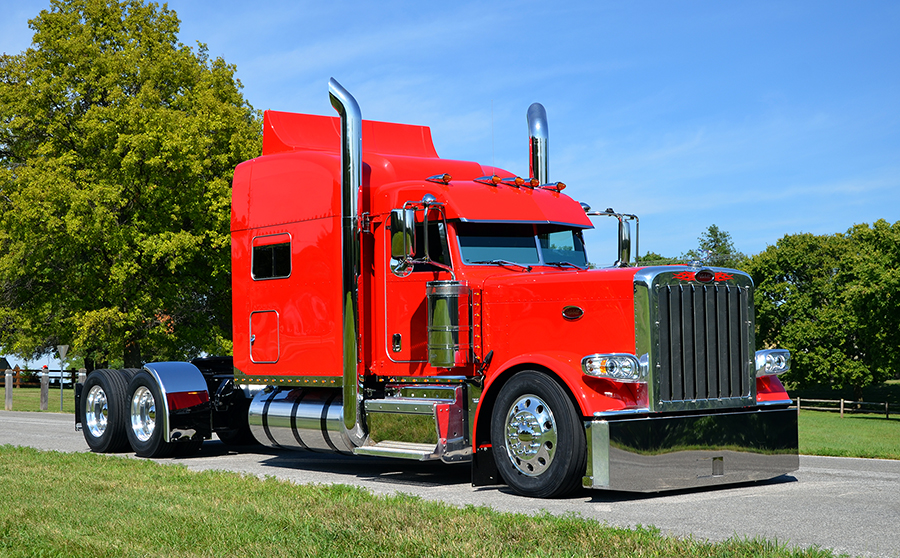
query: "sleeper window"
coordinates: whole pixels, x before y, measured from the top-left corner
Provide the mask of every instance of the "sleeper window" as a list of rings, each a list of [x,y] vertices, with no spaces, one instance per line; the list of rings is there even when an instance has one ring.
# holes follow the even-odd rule
[[[251,273],[254,280],[285,278],[291,275],[291,249],[290,236],[286,234],[277,234],[253,238],[252,265]]]

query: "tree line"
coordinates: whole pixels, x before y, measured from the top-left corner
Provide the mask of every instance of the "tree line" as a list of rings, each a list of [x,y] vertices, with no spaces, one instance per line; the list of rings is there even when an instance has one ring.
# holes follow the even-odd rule
[[[73,344],[89,369],[111,362],[134,368],[149,360],[185,359],[204,353],[231,353],[230,250],[230,181],[235,165],[261,152],[261,118],[243,96],[233,67],[220,58],[211,59],[202,43],[193,49],[178,42],[179,20],[173,10],[137,0],[51,0],[51,5],[28,23],[34,32],[32,47],[19,54],[0,56],[0,353],[32,358],[52,352],[56,344]],[[785,379],[802,385],[819,384],[856,389],[897,376],[900,365],[900,223],[877,222],[834,235],[789,234],[761,253],[748,257],[736,249],[729,234],[712,224],[698,239],[698,247],[672,259],[651,252],[637,259],[639,264],[668,264],[694,260],[747,271],[754,279],[758,348],[780,346],[792,350],[793,368]]]
[[[656,265],[701,260],[706,264],[745,270],[752,278],[755,286],[756,337],[757,348],[787,348],[792,353],[792,369],[781,378],[802,387],[817,385],[853,390],[859,400],[864,387],[900,377],[900,221],[893,224],[881,219],[873,224],[857,224],[844,233],[821,235],[803,233],[786,235],[761,253],[749,257],[735,249],[730,234],[712,225],[698,237],[698,247],[674,259],[650,252],[638,261]]]

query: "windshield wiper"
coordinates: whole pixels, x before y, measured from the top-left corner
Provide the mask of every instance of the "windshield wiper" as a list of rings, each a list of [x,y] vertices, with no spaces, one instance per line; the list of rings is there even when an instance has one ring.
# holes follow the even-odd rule
[[[506,266],[518,267],[528,272],[532,271],[532,266],[520,264],[518,263],[505,260],[497,259],[491,260],[484,260],[471,262],[469,263],[476,264],[488,264]]]
[[[563,267],[569,267],[574,268],[580,270],[585,270],[586,268],[570,262],[566,261],[562,261],[560,262],[544,262],[545,265],[558,267],[562,268]]]

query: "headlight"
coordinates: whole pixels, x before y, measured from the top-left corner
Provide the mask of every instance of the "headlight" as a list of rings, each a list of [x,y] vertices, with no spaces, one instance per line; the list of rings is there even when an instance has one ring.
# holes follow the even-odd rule
[[[596,354],[587,356],[582,359],[582,366],[584,374],[595,377],[606,378],[620,382],[647,382],[647,366],[643,365],[634,355],[624,354]]]
[[[757,377],[769,375],[779,375],[790,370],[790,351],[783,349],[773,349],[769,350],[756,351],[756,373]]]

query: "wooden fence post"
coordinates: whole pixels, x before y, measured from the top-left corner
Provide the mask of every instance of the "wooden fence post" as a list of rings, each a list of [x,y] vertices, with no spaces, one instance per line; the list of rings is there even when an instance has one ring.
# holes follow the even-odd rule
[[[13,391],[12,393],[13,383],[13,370],[6,370],[5,375],[5,411],[12,411],[12,399]]]
[[[801,407],[801,401],[800,397],[797,397],[797,414],[799,418]]]
[[[40,410],[44,411],[48,410],[49,384],[49,370],[45,367],[41,370],[40,381]]]
[[[889,419],[889,404],[886,400],[885,405],[885,409],[886,419]]]
[[[844,401],[843,397],[840,401],[840,417],[843,418],[844,414]]]

